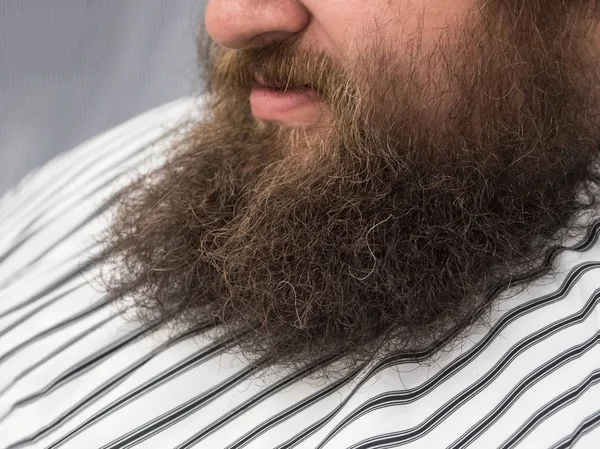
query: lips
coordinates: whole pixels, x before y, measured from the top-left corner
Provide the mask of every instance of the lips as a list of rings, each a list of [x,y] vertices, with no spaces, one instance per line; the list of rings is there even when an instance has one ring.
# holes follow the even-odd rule
[[[270,82],[260,75],[256,75],[249,99],[251,110],[255,118],[270,121],[277,121],[290,126],[310,125],[317,122],[322,113],[319,105],[320,97],[316,90],[309,85],[294,86],[289,84],[281,84]]]

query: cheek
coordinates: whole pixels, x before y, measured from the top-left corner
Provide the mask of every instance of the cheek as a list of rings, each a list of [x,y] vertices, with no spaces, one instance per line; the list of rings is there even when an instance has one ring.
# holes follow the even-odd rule
[[[302,38],[305,44],[313,45],[328,52],[342,60],[365,50],[366,46],[375,40],[388,39],[398,39],[403,29],[409,34],[418,28],[419,20],[415,4],[420,4],[424,0],[300,0],[311,16],[311,21]]]
[[[346,38],[353,37],[344,41],[352,54],[363,50],[374,43],[383,42],[392,50],[396,52],[403,51],[410,57],[410,52],[429,53],[435,49],[438,43],[450,34],[459,35],[461,30],[469,28],[480,20],[481,14],[477,8],[475,0],[369,0],[369,7],[363,7],[366,2],[358,0],[352,0],[353,3],[362,3],[362,8],[352,17],[346,17]]]

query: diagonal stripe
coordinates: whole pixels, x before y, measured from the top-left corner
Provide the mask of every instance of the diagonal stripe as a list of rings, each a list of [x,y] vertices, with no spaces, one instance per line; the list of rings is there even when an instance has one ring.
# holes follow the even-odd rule
[[[17,305],[11,307],[0,314],[0,318],[3,318],[19,310],[28,305],[36,302],[48,295],[52,294],[53,292],[77,277],[85,273],[86,271],[97,263],[100,257],[95,257],[83,262],[76,267],[71,269],[61,276],[55,281]]]
[[[383,443],[406,444],[419,438],[441,423],[448,415],[479,392],[491,384],[500,373],[521,354],[535,345],[567,328],[583,322],[594,310],[600,300],[600,290],[596,290],[590,298],[583,309],[546,326],[535,333],[531,334],[516,344],[508,351],[501,358],[487,373],[450,401],[433,413],[421,424],[412,428],[397,432],[391,433],[365,440],[351,449],[366,449]],[[410,403],[417,399],[412,395],[408,395],[403,391],[393,391],[375,397],[366,402],[354,412],[345,418],[323,441],[317,448],[321,448],[332,438],[344,428],[362,416],[376,409]]]
[[[550,449],[568,449],[573,447],[581,437],[592,431],[600,426],[600,410],[586,418],[577,428],[573,433],[555,445]]]
[[[0,392],[0,397],[8,391],[21,379],[34,370],[42,368],[44,364],[85,337],[94,332],[118,316],[119,315],[112,315],[103,319],[89,328],[81,332],[61,345],[55,350],[38,360],[22,371]],[[0,424],[9,416],[12,411],[11,407],[0,419]]]
[[[234,339],[219,343],[215,343],[187,357],[177,364],[156,375],[152,378],[108,405],[55,442],[46,449],[57,449],[85,430],[96,424],[128,404],[138,399],[178,376],[206,362],[222,353],[225,349]]]
[[[124,449],[129,448],[162,431],[190,415],[202,407],[213,401],[226,392],[238,385],[250,375],[257,371],[257,367],[252,366],[244,368],[234,375],[229,377],[203,393],[198,395],[147,423],[133,430],[113,441],[101,447],[100,449]]]
[[[533,415],[514,433],[501,445],[501,448],[506,449],[514,447],[524,438],[530,433],[542,422],[551,416],[559,410],[574,402],[586,392],[592,386],[600,383],[600,369],[596,369],[577,385],[564,392],[553,400],[545,405]]]
[[[527,390],[546,377],[570,362],[584,355],[590,350],[594,348],[600,341],[600,330],[593,337],[578,345],[572,347],[554,357],[531,373],[519,382],[501,402],[483,418],[452,444],[447,447],[450,449],[463,448],[470,444],[487,429],[493,425]]]
[[[35,308],[0,331],[0,337],[4,336],[4,335],[13,330],[28,320],[33,317],[41,311],[64,298],[80,288],[86,284],[82,283],[75,286],[55,296],[43,304]],[[0,363],[2,359],[0,356]]]
[[[167,341],[144,356],[103,383],[48,424],[41,427],[33,434],[13,444],[14,448],[29,445],[36,442],[61,426],[65,424],[77,414],[114,389],[140,368],[156,356],[180,342],[188,338],[193,334],[197,335],[204,329],[208,329],[208,325],[201,328],[196,327],[191,331],[187,332],[172,340]]]
[[[330,357],[326,359],[310,365],[276,382],[259,393],[253,396],[200,431],[175,448],[178,449],[190,448],[208,436],[235,419],[238,418],[250,409],[285,388],[300,380],[322,366],[332,362],[336,358]]]
[[[127,345],[141,338],[149,331],[155,328],[158,324],[154,323],[141,328],[108,345],[77,363],[62,373],[57,377],[51,381],[44,387],[36,392],[29,395],[14,403],[9,412],[9,414],[19,408],[34,402],[67,383],[87,372],[113,354],[113,353],[122,349]]]
[[[352,381],[355,377],[364,367],[361,366],[343,377],[328,385],[328,386],[291,406],[256,427],[229,445],[226,449],[241,449],[259,436],[315,404],[335,392],[350,381]]]
[[[0,364],[13,356],[21,350],[41,339],[61,330],[68,326],[73,324],[86,317],[107,305],[109,302],[102,298],[101,300],[84,310],[38,333],[4,353],[0,355]]]

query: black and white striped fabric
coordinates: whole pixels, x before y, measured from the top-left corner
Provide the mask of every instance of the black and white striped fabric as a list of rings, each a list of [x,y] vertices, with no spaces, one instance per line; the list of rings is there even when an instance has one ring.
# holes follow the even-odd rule
[[[344,376],[323,381],[293,371],[258,380],[253,370],[202,334],[169,339],[164,330],[146,328],[118,314],[94,286],[95,235],[108,224],[105,200],[143,167],[159,164],[170,139],[168,130],[187,118],[199,115],[197,100],[183,99],[152,111],[74,149],[29,176],[0,202],[0,449],[33,448],[61,449],[190,448],[308,448],[312,449],[439,448],[600,448],[600,228],[600,221],[569,244],[568,250],[560,255],[558,276],[538,280],[529,290],[499,301],[492,312],[491,327],[474,330],[459,345],[432,360],[412,360],[390,357]]]

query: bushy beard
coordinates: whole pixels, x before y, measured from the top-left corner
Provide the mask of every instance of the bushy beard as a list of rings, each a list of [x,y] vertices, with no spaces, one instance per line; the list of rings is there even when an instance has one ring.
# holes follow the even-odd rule
[[[181,331],[203,324],[213,327],[216,337],[230,342],[255,364],[299,367],[323,358],[342,357],[349,368],[381,353],[433,352],[481,317],[501,291],[519,286],[552,272],[554,248],[573,227],[574,217],[593,206],[598,180],[594,166],[600,141],[597,58],[579,34],[584,27],[562,25],[560,35],[529,32],[528,24],[512,24],[506,10],[498,10],[463,32],[447,35],[429,55],[416,52],[408,59],[379,44],[344,68],[337,67],[324,55],[300,50],[292,43],[279,43],[262,49],[238,51],[215,50],[211,55],[209,117],[193,125],[171,150],[168,162],[151,175],[143,177],[121,193],[116,219],[105,236],[107,256],[103,279],[107,289],[121,304],[132,304],[143,321],[161,320]],[[256,69],[275,80],[286,79],[297,85],[312,83],[329,106],[333,122],[328,130],[287,129],[272,123],[258,123],[251,115],[247,98]],[[552,24],[557,27],[567,20],[557,14]],[[423,75],[438,72],[435,81]]]

